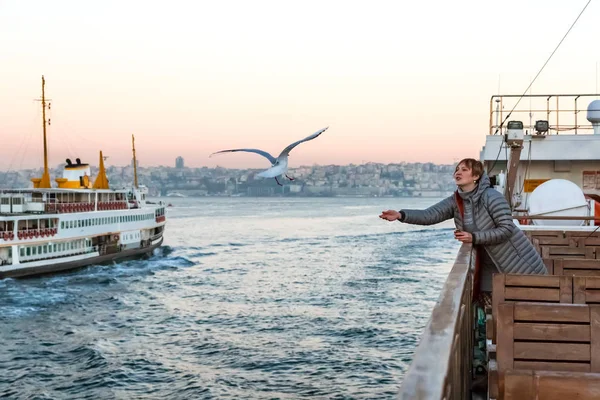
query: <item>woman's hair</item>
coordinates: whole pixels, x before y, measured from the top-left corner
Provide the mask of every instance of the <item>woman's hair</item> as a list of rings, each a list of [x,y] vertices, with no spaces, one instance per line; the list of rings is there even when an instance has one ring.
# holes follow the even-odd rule
[[[483,163],[479,161],[472,158],[466,158],[462,160],[456,165],[455,172],[461,164],[464,164],[467,168],[471,170],[471,174],[476,176],[481,177],[484,171]]]

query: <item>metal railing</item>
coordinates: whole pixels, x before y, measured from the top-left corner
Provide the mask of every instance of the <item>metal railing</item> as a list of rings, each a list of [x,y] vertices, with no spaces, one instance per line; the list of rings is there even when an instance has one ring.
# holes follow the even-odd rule
[[[580,112],[586,112],[590,101],[583,104],[577,102],[581,98],[600,98],[600,94],[538,94],[534,95],[524,95],[519,104],[512,112],[510,119],[522,121],[525,128],[530,130],[528,134],[533,134],[535,120],[548,120],[549,128],[548,134],[551,130],[556,134],[567,131],[573,131],[576,135],[581,130],[585,131],[593,129],[586,116],[580,117]],[[489,135],[504,134],[499,128],[500,124],[504,130],[507,123],[502,124],[505,118],[519,100],[522,95],[493,95],[490,100]],[[530,121],[529,126],[523,118],[528,117]],[[523,112],[528,114],[523,117]],[[563,101],[561,106],[561,99],[568,102]]]

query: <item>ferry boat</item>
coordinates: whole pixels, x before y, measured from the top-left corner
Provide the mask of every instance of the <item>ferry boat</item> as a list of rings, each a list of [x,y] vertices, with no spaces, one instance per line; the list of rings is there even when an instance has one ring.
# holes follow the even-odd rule
[[[545,95],[496,95],[490,99],[489,129],[480,157],[495,189],[503,193],[511,206],[515,225],[522,229],[541,255],[549,275],[495,274],[493,278],[492,305],[485,310],[485,318],[477,320],[471,297],[475,258],[471,244],[462,245],[423,333],[400,389],[399,399],[548,399],[600,399],[600,102],[598,94],[550,94]],[[505,126],[501,123],[506,108],[514,108],[512,115],[530,115],[530,124],[515,117]],[[477,338],[474,332],[477,322],[485,324],[486,338]],[[513,107],[522,96],[533,105]],[[542,118],[533,123],[531,116],[541,114]],[[482,348],[486,350],[477,358],[473,356]],[[582,123],[582,116],[587,110],[587,121]]]
[[[0,279],[22,277],[56,272],[150,254],[162,244],[166,221],[165,205],[161,202],[154,203],[147,200],[147,188],[138,184],[134,137],[132,135],[132,146],[134,162],[134,181],[131,188],[110,189],[104,165],[104,158],[100,150],[98,175],[92,179],[90,166],[77,158],[74,162],[67,158],[62,177],[55,179],[56,183],[52,188],[48,167],[48,156],[46,136],[46,109],[49,105],[45,98],[45,81],[42,75],[42,96],[41,100],[43,125],[44,170],[41,178],[32,178],[33,188],[0,190]]]

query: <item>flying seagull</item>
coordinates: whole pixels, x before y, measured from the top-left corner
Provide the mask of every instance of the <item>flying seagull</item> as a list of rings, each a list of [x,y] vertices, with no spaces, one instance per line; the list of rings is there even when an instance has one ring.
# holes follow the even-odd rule
[[[266,178],[275,178],[278,185],[283,186],[277,178],[278,176],[285,175],[288,179],[293,180],[295,179],[289,177],[286,173],[288,169],[288,157],[291,150],[301,143],[314,139],[323,133],[328,127],[322,129],[303,139],[297,141],[289,145],[281,152],[277,158],[276,158],[267,152],[259,149],[232,149],[219,151],[211,154],[209,158],[216,154],[228,152],[237,152],[242,151],[255,153],[263,156],[269,160],[271,164],[271,168],[268,169],[256,175],[256,176]]]

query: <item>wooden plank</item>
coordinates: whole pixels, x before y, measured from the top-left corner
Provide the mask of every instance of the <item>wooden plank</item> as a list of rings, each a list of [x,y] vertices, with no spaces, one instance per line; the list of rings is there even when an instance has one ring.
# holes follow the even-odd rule
[[[591,372],[600,372],[600,306],[590,306],[590,323],[591,345]]]
[[[589,310],[586,305],[576,304],[546,304],[524,303],[514,303],[514,321],[529,321],[552,322],[560,323],[561,322],[570,322],[589,323]]]
[[[541,247],[539,241],[539,239],[533,239],[531,240],[534,248],[537,253],[541,256]]]
[[[564,269],[589,269],[591,270],[596,269],[600,270],[600,260],[590,259],[584,259],[562,258],[562,265]],[[555,260],[555,264],[556,262],[558,260]]]
[[[556,237],[554,238],[564,237],[563,233],[562,231],[552,230],[537,230],[535,231],[525,231],[528,236],[537,238],[546,237]]]
[[[547,237],[540,237],[542,238],[537,238],[535,239],[539,244],[543,246],[554,245],[568,246],[569,244],[570,239],[569,238]]]
[[[470,305],[472,245],[463,244],[460,248],[454,264],[448,276],[437,301],[433,308],[429,321],[425,327],[409,368],[402,382],[398,397],[400,399],[414,399],[415,397],[433,399],[441,399],[448,394],[446,390],[448,385],[455,386],[453,379],[455,373],[462,377],[470,375],[472,357],[462,357],[464,370],[453,372],[450,360],[455,353],[453,347],[455,335],[459,329],[470,334],[462,335],[461,339],[470,343],[473,330],[472,324],[473,318],[465,318],[465,327],[461,328],[458,322],[461,312],[461,306],[465,304]],[[467,398],[469,392],[467,388],[458,398]],[[473,346],[469,344],[468,351],[472,352]],[[467,316],[472,316],[471,308]]]
[[[489,360],[488,367],[488,396],[490,399],[494,399],[498,397],[499,390],[498,389],[498,372],[496,360]]]
[[[573,304],[586,304],[586,277],[574,276],[573,279]]]
[[[587,277],[585,281],[585,288],[589,290],[590,289],[600,289],[600,278],[594,277]]]
[[[540,246],[541,248],[541,254],[542,258],[550,258],[550,250],[548,246]]]
[[[500,399],[509,400],[524,400],[535,399],[535,387],[533,371],[507,371],[505,379],[505,386],[502,391],[504,396],[499,396]]]
[[[514,340],[531,340],[546,341],[569,342],[590,342],[590,324],[555,324],[533,323],[524,323],[514,322]]]
[[[586,304],[593,303],[600,303],[600,291],[598,290],[585,290],[585,302]]]
[[[562,275],[573,276],[600,276],[600,270],[592,269],[566,269],[566,268],[562,271]]]
[[[598,237],[590,237],[588,238],[584,238],[580,240],[580,243],[583,242],[583,245],[587,247],[588,246],[600,246],[600,238]]]
[[[585,258],[588,259],[596,259],[596,247],[585,247]]]
[[[563,256],[585,256],[585,248],[581,248],[564,246],[549,246],[549,255],[552,256],[560,255]]]
[[[544,258],[543,261],[546,267],[548,275],[555,275],[554,272],[554,260],[549,258]]]
[[[538,287],[545,287],[552,288],[550,287],[560,288],[560,278],[556,276],[533,275],[509,274],[505,274],[505,286],[515,286]]]
[[[590,361],[590,344],[578,343],[553,343],[549,345],[548,343],[528,342],[515,342],[513,351],[514,359],[529,360],[545,360],[568,361]]]
[[[514,348],[513,343],[513,332],[514,310],[515,303],[503,303],[498,305],[498,317],[496,321],[497,331],[497,361],[499,376],[499,398],[504,398],[504,387],[505,371],[509,370],[514,368],[513,364],[514,360],[513,353]]]
[[[545,362],[541,361],[525,361],[515,360],[514,363],[515,370],[531,370],[560,371],[587,372],[591,371],[590,363],[586,362],[569,362],[565,363],[561,362],[555,362],[549,361]]]
[[[573,303],[573,277],[569,276],[559,276],[560,284],[560,303]]]
[[[546,400],[565,400],[569,399],[586,400],[598,399],[600,394],[600,374],[594,373],[556,372],[555,372],[535,371],[533,380],[537,380],[535,399]],[[522,400],[527,397],[521,397]]]
[[[493,342],[494,336],[494,321],[492,317],[492,315],[486,315],[486,324],[485,322],[486,328],[486,339],[488,340],[492,340]]]
[[[493,323],[495,327],[492,338],[493,343],[496,343],[497,337],[496,338],[497,326],[497,321],[498,305],[505,301],[504,293],[506,274],[493,274],[492,291],[492,315]]]
[[[525,301],[530,300],[545,301],[549,301],[558,303],[560,300],[560,292],[558,288],[540,288],[518,287],[505,287],[505,300],[512,300]]]
[[[591,232],[581,231],[568,231],[567,234],[568,236],[575,237],[597,237],[598,234],[597,231],[592,234]],[[592,236],[589,235],[593,234],[592,235]]]
[[[564,260],[561,258],[557,259],[555,259],[553,265],[553,274],[558,276],[563,275],[563,264]]]

